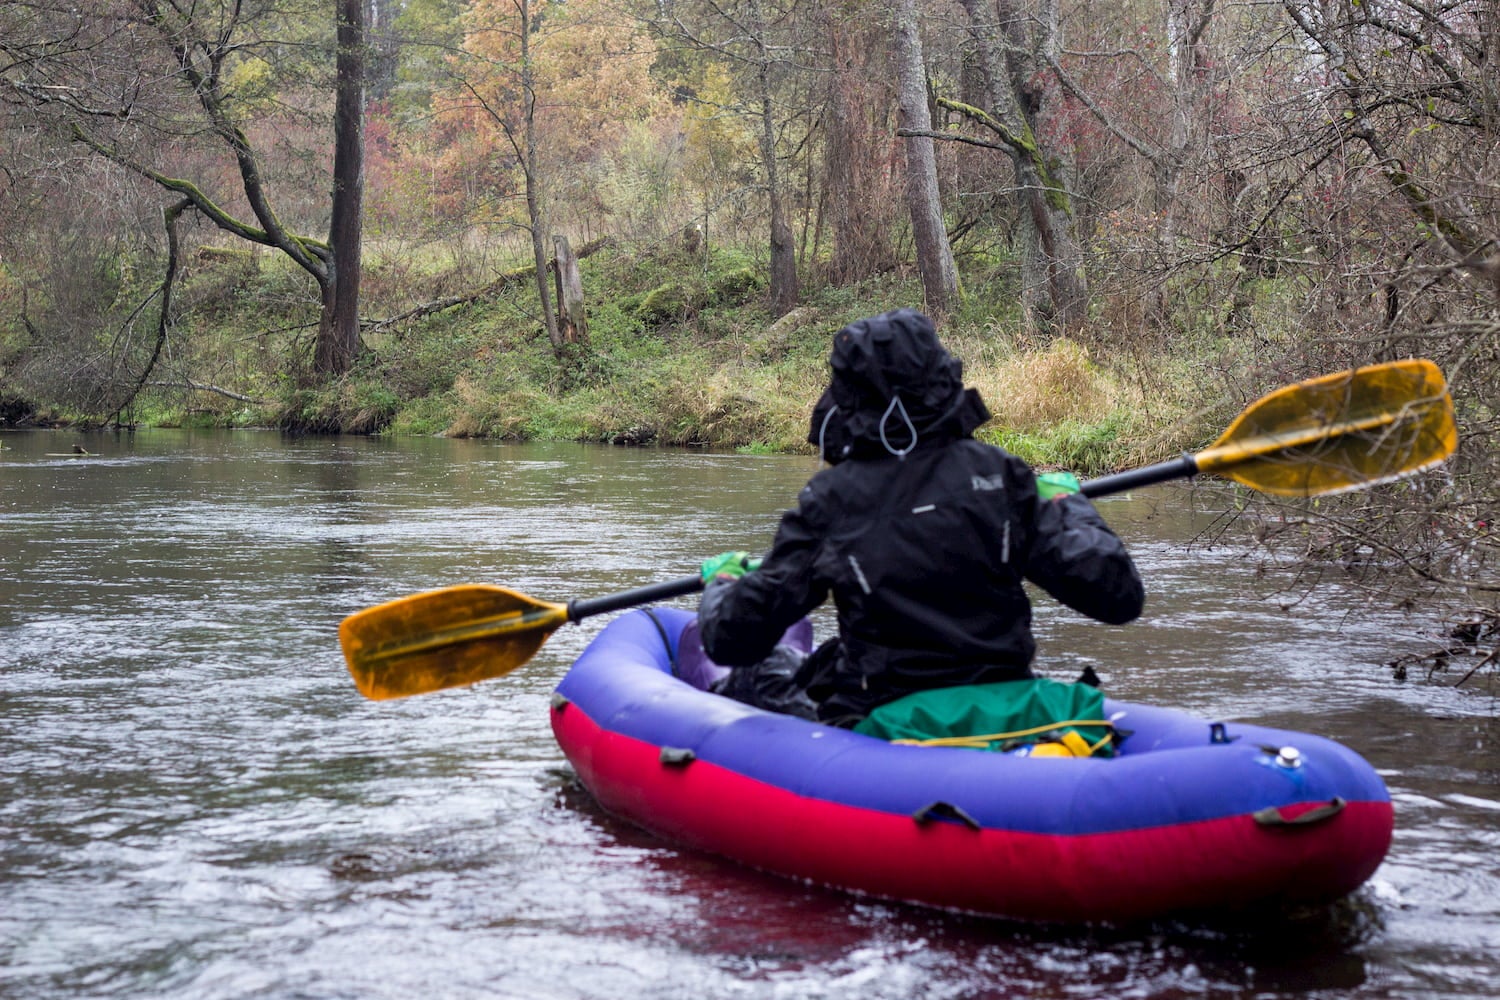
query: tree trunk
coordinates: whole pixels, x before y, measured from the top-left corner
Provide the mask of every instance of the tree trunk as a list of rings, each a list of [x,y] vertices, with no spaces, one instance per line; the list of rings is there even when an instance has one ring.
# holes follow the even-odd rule
[[[758,76],[760,111],[759,146],[765,172],[770,219],[770,271],[769,308],[773,318],[778,318],[796,307],[799,295],[795,240],[785,207],[785,194],[777,155],[775,121],[771,75],[772,55],[762,46]],[[755,9],[756,37],[764,39],[765,30],[762,13],[757,5]]]
[[[541,312],[549,341],[559,356],[564,352],[565,342],[553,309],[551,285],[548,279],[548,260],[543,233],[546,222],[544,204],[534,172],[536,167],[534,147],[528,142],[528,167],[524,172],[525,178],[526,198],[535,270],[535,280]],[[530,115],[528,111],[528,132],[530,124]]]
[[[523,109],[524,139],[521,155],[526,202],[535,270],[535,279],[541,313],[548,338],[556,356],[560,359],[566,354],[566,347],[553,308],[550,285],[547,274],[548,260],[544,233],[548,231],[546,198],[541,174],[537,149],[536,91],[530,46],[531,39],[538,26],[537,19],[533,19],[530,0],[520,0],[517,6],[521,21],[519,43]]]
[[[835,285],[847,285],[889,268],[894,262],[891,230],[900,207],[892,189],[898,180],[890,134],[891,89],[883,66],[885,33],[874,4],[868,0],[858,5],[824,11],[831,54],[826,122],[827,140],[825,187],[828,217],[834,235],[830,277]]]
[[[403,5],[401,0],[366,0],[368,13],[366,21],[370,44],[371,64],[367,73],[367,88],[373,101],[386,101],[395,90],[397,69],[400,53],[400,40],[396,34],[395,21]]]
[[[558,323],[561,340],[568,344],[586,344],[588,335],[584,299],[578,260],[572,251],[567,236],[554,235],[555,261],[555,278],[558,301]]]
[[[1203,36],[1215,12],[1215,0],[1166,0],[1164,11],[1171,123],[1167,148],[1153,160],[1155,175],[1155,209],[1162,216],[1161,239],[1169,255],[1179,235],[1179,196],[1184,168],[1193,158],[1193,147],[1202,141],[1202,127],[1196,120],[1205,84]]]
[[[1043,147],[1039,134],[1052,95],[1032,83],[1042,77],[1035,65],[1038,56],[1056,47],[1055,9],[1046,4],[1041,19],[1023,18],[1013,0],[999,0],[997,6],[1005,37],[997,30],[990,8],[981,0],[962,0],[992,116],[1004,128],[1006,145],[1015,170],[1024,255],[1022,267],[1023,305],[1028,315],[1066,330],[1082,325],[1086,318],[1087,284],[1081,249],[1076,237],[1071,199],[1060,160]],[[1035,36],[1026,30],[1034,24]]]
[[[322,283],[322,310],[315,348],[314,371],[321,376],[339,376],[351,368],[360,345],[359,308],[362,227],[364,78],[365,72],[364,0],[339,0],[337,39],[338,43],[332,207],[326,281]]]
[[[955,265],[943,218],[937,174],[934,141],[927,135],[910,135],[903,139],[907,170],[906,197],[927,310],[937,314],[947,313],[958,302],[959,290]],[[926,77],[919,28],[916,0],[898,0],[895,10],[895,47],[896,73],[899,83],[899,128],[928,133],[931,129],[931,117],[927,98]]]

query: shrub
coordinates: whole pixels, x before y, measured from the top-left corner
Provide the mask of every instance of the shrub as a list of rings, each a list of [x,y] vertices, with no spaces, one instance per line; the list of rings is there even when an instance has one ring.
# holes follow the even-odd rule
[[[692,310],[689,292],[680,282],[670,282],[655,288],[644,297],[637,309],[637,317],[643,322],[653,326],[682,321],[688,317]]]
[[[1008,428],[1024,431],[1050,427],[1066,421],[1093,422],[1103,418],[1116,406],[1120,391],[1110,375],[1092,363],[1086,350],[1072,340],[1058,339],[1040,351],[1018,353],[997,365],[987,366],[974,373],[972,378],[1001,423]]]

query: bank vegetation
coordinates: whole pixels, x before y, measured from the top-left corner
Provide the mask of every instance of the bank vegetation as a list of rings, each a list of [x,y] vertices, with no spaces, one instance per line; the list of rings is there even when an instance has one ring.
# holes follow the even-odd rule
[[[1038,463],[1097,473],[1203,446],[1250,400],[1289,381],[1375,361],[1430,356],[1448,373],[1462,426],[1461,453],[1440,472],[1348,497],[1256,508],[1259,538],[1303,564],[1468,595],[1483,612],[1495,592],[1496,418],[1500,336],[1500,14],[1489,0],[1293,0],[1227,5],[1211,0],[852,0],[568,0],[106,1],[86,6],[43,0],[0,7],[0,421],[102,427],[150,424],[273,425],[297,432],[466,435],[781,451],[805,448],[806,414],[823,383],[830,335],[845,321],[901,305],[928,308],[998,416],[981,433]]]

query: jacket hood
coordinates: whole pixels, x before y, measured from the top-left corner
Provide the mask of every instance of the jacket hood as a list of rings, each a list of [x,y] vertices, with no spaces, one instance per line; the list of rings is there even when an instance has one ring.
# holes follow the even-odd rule
[[[824,458],[833,463],[844,458],[904,453],[918,447],[966,437],[991,417],[977,391],[962,386],[962,363],[941,346],[930,318],[915,309],[900,309],[853,322],[835,334],[830,361],[832,372],[831,383],[814,409],[808,441],[821,447]]]

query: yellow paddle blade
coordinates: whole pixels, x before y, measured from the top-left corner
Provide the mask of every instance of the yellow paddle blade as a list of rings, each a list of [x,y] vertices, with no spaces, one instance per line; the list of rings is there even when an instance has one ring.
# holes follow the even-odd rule
[[[363,610],[345,619],[340,625],[340,640],[349,670],[360,692],[371,699],[382,700],[420,694],[503,676],[528,661],[556,628],[569,621],[567,605],[540,601],[495,585],[463,585],[416,594]]]
[[[1219,474],[1260,491],[1286,496],[1304,497],[1353,490],[1401,478],[1444,461],[1457,447],[1457,434],[1452,405],[1442,373],[1430,360],[1406,360],[1375,365],[1304,381],[1270,393],[1248,407],[1210,448],[1194,456],[1199,472]]]

